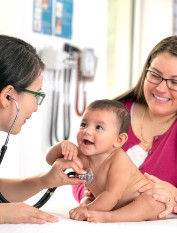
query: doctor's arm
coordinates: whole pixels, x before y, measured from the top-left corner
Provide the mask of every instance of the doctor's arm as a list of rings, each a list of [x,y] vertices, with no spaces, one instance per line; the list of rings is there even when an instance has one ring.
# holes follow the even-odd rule
[[[28,205],[22,202],[17,201],[22,201],[32,196],[38,192],[45,188],[49,188],[64,185],[71,184],[75,185],[81,183],[81,180],[77,179],[68,178],[66,174],[64,173],[65,169],[70,168],[74,170],[79,173],[85,173],[79,166],[72,161],[66,161],[62,159],[58,159],[53,165],[49,172],[42,175],[36,175],[36,176],[24,179],[0,179],[0,191],[4,196],[8,200],[16,203],[0,203],[0,223],[26,223],[39,224],[43,224],[47,222],[57,222],[58,218],[50,214],[44,212],[34,207]]]
[[[58,187],[64,185],[70,184],[71,185],[77,185],[84,181],[79,180],[81,179],[72,178],[68,178],[68,177],[64,172],[67,168],[71,168],[78,173],[81,174],[85,173],[75,162],[71,161],[66,161],[63,159],[57,159],[54,163],[50,170],[48,172],[36,175],[32,177],[15,179],[0,179],[0,191],[5,198],[11,202],[16,202],[23,201],[31,197],[42,190],[54,187]]]

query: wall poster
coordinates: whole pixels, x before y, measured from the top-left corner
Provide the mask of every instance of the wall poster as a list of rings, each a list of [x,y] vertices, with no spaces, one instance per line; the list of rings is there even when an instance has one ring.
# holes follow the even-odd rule
[[[52,35],[70,39],[72,38],[72,28],[73,8],[73,0],[34,0],[33,11],[33,31],[36,32],[44,34]]]

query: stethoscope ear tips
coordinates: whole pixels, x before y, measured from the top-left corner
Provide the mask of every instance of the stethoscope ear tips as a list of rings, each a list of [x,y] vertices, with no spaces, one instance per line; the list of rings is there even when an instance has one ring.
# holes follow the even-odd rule
[[[8,94],[6,97],[9,101],[11,98]]]

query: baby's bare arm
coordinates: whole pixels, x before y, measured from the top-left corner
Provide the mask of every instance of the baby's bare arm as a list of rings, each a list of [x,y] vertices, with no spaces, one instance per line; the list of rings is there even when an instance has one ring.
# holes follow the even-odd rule
[[[51,148],[47,154],[46,159],[46,160],[51,166],[56,160],[57,159],[61,157],[64,157],[65,160],[75,160],[77,157],[78,153],[78,149],[76,145],[66,140],[63,140],[63,141],[55,145]]]
[[[63,141],[55,145],[51,148],[47,154],[46,159],[47,163],[51,165],[59,158],[63,158],[63,156],[65,160],[73,160],[79,167],[83,168],[83,165],[81,153],[78,149],[76,145],[66,140],[63,140]]]
[[[48,164],[52,165],[56,160],[57,159],[64,156],[62,154],[61,143],[63,142],[61,142],[55,145],[51,148],[50,149],[47,154],[46,156],[46,160]]]
[[[113,193],[109,191],[105,191],[101,193],[94,201],[87,205],[88,210],[95,210],[104,211],[108,211],[112,209],[113,209],[113,207],[117,204],[119,197],[117,196]]]
[[[113,209],[114,207],[122,197],[122,195],[128,184],[131,176],[131,169],[130,167],[131,163],[128,163],[127,159],[123,151],[123,155],[122,153],[118,155],[113,156],[108,173],[107,178],[107,183],[105,189],[105,191],[100,194],[93,202],[88,205],[88,210],[93,210],[108,211]]]
[[[127,205],[119,209],[112,211],[104,212],[106,211],[89,211],[86,215],[87,221],[94,222],[133,222],[149,220],[157,220],[158,218],[159,213],[163,211],[165,209],[165,205],[153,199],[153,197],[144,193],[140,195],[136,198],[136,199]]]

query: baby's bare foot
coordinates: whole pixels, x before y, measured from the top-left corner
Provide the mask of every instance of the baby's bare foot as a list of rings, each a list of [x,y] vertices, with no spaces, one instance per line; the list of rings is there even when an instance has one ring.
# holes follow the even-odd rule
[[[111,214],[112,216],[111,212],[94,211],[88,211],[88,213],[86,215],[87,221],[95,223],[99,223],[112,222],[111,219]]]

